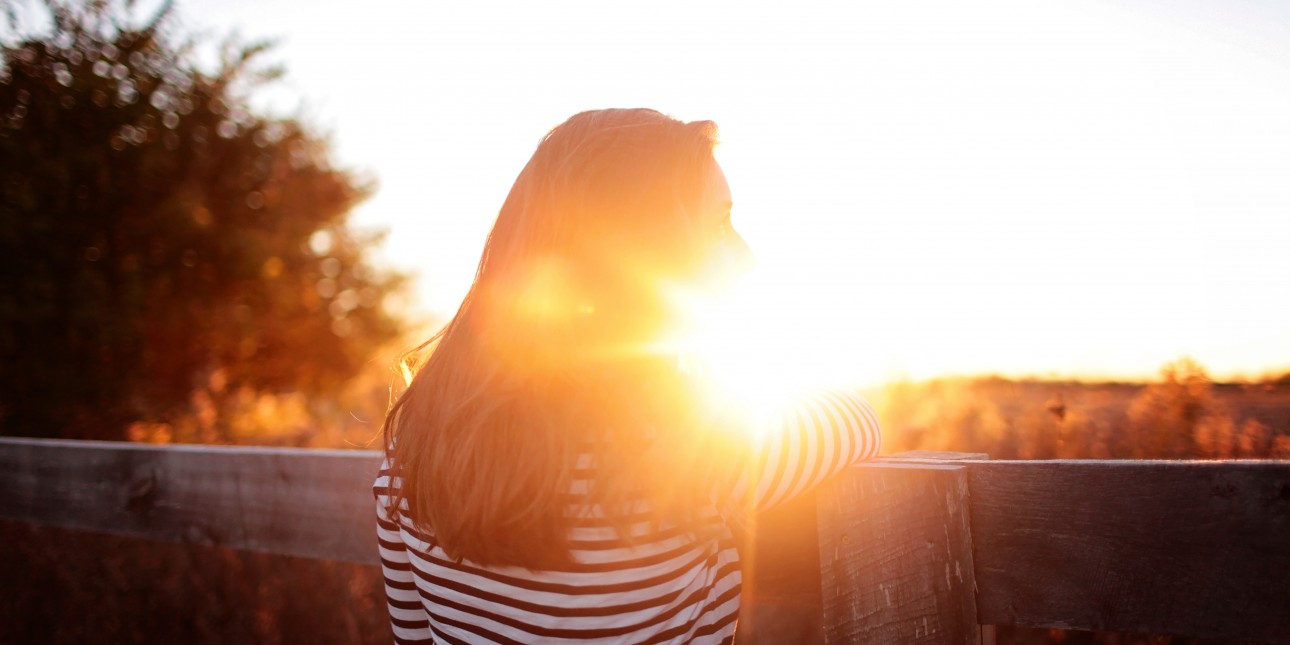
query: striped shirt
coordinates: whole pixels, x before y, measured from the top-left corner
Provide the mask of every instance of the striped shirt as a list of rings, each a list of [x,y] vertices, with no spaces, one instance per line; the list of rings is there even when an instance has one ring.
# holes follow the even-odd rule
[[[699,521],[712,523],[711,537],[696,541],[690,533],[664,523],[657,525],[646,520],[647,506],[640,502],[641,521],[628,524],[635,543],[629,545],[599,512],[576,519],[569,533],[573,564],[562,570],[533,571],[520,567],[484,567],[450,558],[430,535],[415,528],[404,512],[395,520],[388,509],[390,480],[388,458],[375,480],[379,549],[395,643],[732,643],[742,581],[738,554],[727,520],[716,504],[701,510]],[[877,416],[865,400],[854,393],[829,392],[802,399],[793,406],[778,428],[759,444],[759,470],[741,476],[730,493],[733,500],[752,493],[756,510],[764,510],[804,492],[846,466],[877,455],[881,443]],[[591,457],[584,456],[574,474],[574,488],[586,488]]]

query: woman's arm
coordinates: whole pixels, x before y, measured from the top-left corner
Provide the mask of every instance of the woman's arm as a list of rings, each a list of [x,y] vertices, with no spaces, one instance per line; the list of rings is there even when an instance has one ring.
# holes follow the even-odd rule
[[[384,579],[389,614],[396,644],[415,643],[432,643],[433,639],[428,617],[417,590],[406,545],[403,541],[397,522],[390,517],[388,488],[390,480],[387,460],[382,466],[374,486],[376,501],[378,547]]]
[[[764,510],[786,501],[812,488],[825,479],[848,466],[877,455],[881,446],[881,433],[877,415],[867,401],[857,393],[843,390],[821,392],[799,399],[785,409],[779,420],[764,437],[734,484],[732,501],[743,506],[744,512]]]

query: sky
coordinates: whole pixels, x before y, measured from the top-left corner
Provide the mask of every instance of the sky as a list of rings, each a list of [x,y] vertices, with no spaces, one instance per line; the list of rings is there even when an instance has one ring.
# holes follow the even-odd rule
[[[189,28],[280,41],[271,58],[287,67],[287,80],[255,99],[268,110],[303,112],[333,137],[337,161],[378,179],[379,191],[353,214],[358,226],[388,230],[381,261],[417,275],[411,310],[429,318],[450,316],[470,284],[485,236],[514,178],[546,131],[580,110],[607,107],[651,107],[685,120],[712,119],[722,130],[718,155],[734,195],[733,221],[759,258],[757,315],[770,324],[748,327],[748,346],[792,353],[823,378],[864,383],[952,374],[1149,378],[1166,362],[1190,355],[1221,379],[1290,369],[1290,61],[1290,3],[1246,0],[891,2],[886,3],[754,2],[342,2],[330,0],[180,0],[178,18]]]

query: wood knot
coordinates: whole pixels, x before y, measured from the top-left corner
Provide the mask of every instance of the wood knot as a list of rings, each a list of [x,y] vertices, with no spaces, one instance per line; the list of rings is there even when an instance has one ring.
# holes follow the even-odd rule
[[[152,507],[155,501],[157,492],[156,478],[154,474],[150,473],[145,476],[136,479],[128,485],[126,493],[126,508],[131,511],[141,511]]]

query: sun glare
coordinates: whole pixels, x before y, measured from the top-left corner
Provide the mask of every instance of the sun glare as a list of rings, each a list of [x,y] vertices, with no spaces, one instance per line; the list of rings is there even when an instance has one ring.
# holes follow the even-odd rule
[[[824,388],[854,386],[868,381],[873,375],[861,374],[848,351],[838,351],[848,344],[825,329],[810,325],[815,316],[806,301],[824,302],[828,298],[813,298],[809,286],[771,279],[764,270],[755,270],[727,289],[714,293],[675,288],[669,294],[685,321],[663,343],[665,350],[678,353],[709,388],[710,397],[752,422],[750,427],[762,429],[782,411],[784,405],[801,393]]]

